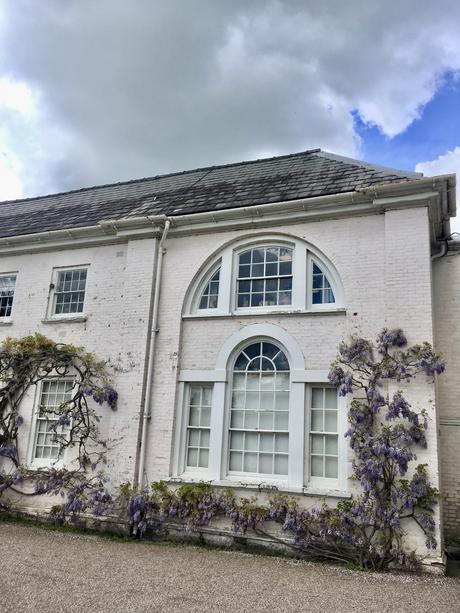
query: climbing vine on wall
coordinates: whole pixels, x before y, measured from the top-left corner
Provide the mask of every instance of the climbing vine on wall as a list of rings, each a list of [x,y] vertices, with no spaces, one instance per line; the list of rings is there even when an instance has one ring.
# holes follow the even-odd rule
[[[338,356],[331,369],[329,378],[343,396],[350,395],[347,438],[354,453],[352,478],[360,484],[362,491],[334,507],[326,506],[305,510],[296,498],[273,494],[264,506],[254,498],[239,498],[230,490],[220,490],[208,484],[186,485],[174,489],[161,482],[154,483],[149,491],[133,492],[124,487],[129,516],[137,532],[142,535],[149,530],[163,530],[169,522],[179,521],[195,531],[210,524],[214,517],[223,516],[229,519],[235,532],[245,534],[248,530],[283,542],[311,557],[352,563],[364,568],[380,569],[392,565],[413,565],[416,561],[414,555],[404,549],[404,533],[410,522],[415,523],[425,536],[427,548],[436,548],[434,513],[438,492],[430,483],[426,464],[409,467],[416,458],[416,449],[427,447],[426,433],[428,422],[427,406],[416,412],[406,399],[402,389],[389,394],[389,384],[403,388],[416,377],[431,377],[444,371],[444,364],[428,343],[408,347],[403,331],[383,329],[374,344],[362,338],[354,338],[340,345]],[[281,539],[271,530],[272,522],[279,524],[287,539]]]
[[[342,396],[350,395],[347,438],[353,451],[353,479],[360,484],[360,492],[332,507],[325,504],[317,508],[305,509],[296,498],[272,492],[264,505],[256,498],[237,497],[233,490],[216,488],[207,483],[170,487],[162,482],[154,483],[148,491],[134,491],[128,486],[122,486],[120,500],[114,501],[105,486],[104,469],[108,442],[101,438],[98,425],[100,404],[116,409],[117,393],[111,385],[107,365],[79,347],[56,343],[39,334],[19,339],[8,339],[0,347],[0,497],[9,491],[22,495],[62,494],[63,500],[56,510],[59,518],[78,517],[83,511],[103,515],[124,507],[135,532],[140,536],[153,531],[164,533],[171,522],[183,524],[197,532],[217,517],[227,517],[235,534],[251,532],[268,537],[311,557],[352,563],[364,568],[380,569],[393,565],[412,565],[417,559],[404,546],[404,534],[411,521],[424,534],[428,548],[436,548],[434,512],[439,492],[430,484],[427,465],[415,465],[417,448],[427,447],[428,407],[415,410],[408,402],[403,391],[415,377],[415,385],[444,371],[444,364],[428,343],[408,347],[403,331],[383,329],[374,343],[360,337],[340,345],[338,356],[331,369],[329,379]],[[49,430],[59,447],[58,462],[48,467],[34,468],[24,463],[24,450],[19,449],[20,431],[25,426],[21,402],[29,391],[50,377],[70,378],[73,382],[72,395],[57,407],[39,406],[40,417],[49,417]],[[66,451],[65,466],[58,463]],[[274,521],[281,529],[281,534],[273,529]]]
[[[97,406],[104,405],[116,410],[118,394],[110,383],[107,364],[96,359],[94,355],[77,346],[57,343],[39,334],[18,339],[7,338],[0,347],[0,497],[7,498],[4,494],[8,491],[25,496],[34,496],[46,494],[61,494],[64,502],[57,507],[61,517],[76,515],[88,509],[98,515],[105,513],[111,504],[111,498],[105,488],[103,467],[106,462],[107,441],[101,438],[98,425],[100,418]],[[22,401],[27,393],[32,391],[44,381],[56,377],[72,381],[72,392],[60,405],[49,407],[42,403],[38,408],[38,417],[44,418],[54,446],[58,448],[56,461],[46,467],[34,468],[34,462],[27,464],[24,450],[19,448],[20,431],[24,426],[24,419]],[[66,458],[65,467],[61,461],[65,452]]]

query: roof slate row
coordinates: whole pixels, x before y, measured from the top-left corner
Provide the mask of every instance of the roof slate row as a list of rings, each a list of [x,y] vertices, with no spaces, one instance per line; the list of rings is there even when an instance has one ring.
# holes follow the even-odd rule
[[[0,237],[9,237],[62,229],[69,229],[95,225],[101,221],[132,217],[163,214],[171,216],[242,207],[350,192],[374,185],[412,180],[422,175],[384,168],[330,154],[317,149],[295,154],[259,160],[198,169],[127,182],[93,187],[57,194],[0,203]]]

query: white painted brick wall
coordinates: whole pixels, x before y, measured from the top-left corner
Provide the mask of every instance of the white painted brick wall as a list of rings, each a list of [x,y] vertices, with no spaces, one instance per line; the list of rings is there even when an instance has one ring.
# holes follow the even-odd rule
[[[459,399],[460,395],[460,251],[453,251],[443,258],[436,260],[433,265],[433,287],[435,322],[435,341],[437,350],[442,353],[446,363],[446,372],[438,378],[438,399],[440,426],[441,483],[444,497],[443,514],[444,529],[446,539],[460,539],[460,473],[459,469],[460,449],[460,424],[460,409]]]
[[[115,245],[76,249],[51,253],[37,253],[0,258],[0,272],[18,270],[12,315],[12,326],[0,326],[0,341],[8,336],[19,337],[39,331],[58,342],[68,342],[83,346],[101,359],[109,359],[114,366],[113,375],[114,385],[119,393],[119,408],[115,414],[107,406],[101,407],[102,420],[100,426],[101,434],[114,442],[109,455],[109,474],[113,484],[132,480],[138,431],[138,420],[141,398],[150,299],[155,249],[155,239],[142,239]],[[84,307],[88,320],[84,323],[41,323],[47,314],[46,308],[53,267],[72,266],[90,263]],[[31,443],[27,435],[32,418],[34,394],[32,390],[21,408],[26,422],[19,448],[25,453]],[[37,505],[37,499],[32,499],[29,504]]]
[[[431,267],[427,208],[391,210],[384,214],[295,224],[284,227],[286,234],[305,240],[323,252],[334,264],[343,281],[347,314],[304,314],[284,316],[235,317],[216,319],[182,320],[181,313],[188,289],[199,267],[230,241],[263,232],[232,231],[168,239],[165,258],[152,401],[152,417],[149,427],[146,467],[149,481],[170,476],[176,409],[177,375],[179,369],[214,369],[217,354],[225,339],[243,326],[262,321],[276,324],[293,336],[301,346],[307,369],[326,369],[336,354],[338,342],[352,334],[374,338],[383,325],[400,326],[405,330],[411,343],[433,339],[431,303]],[[77,342],[118,363],[120,368],[114,382],[120,393],[120,410],[105,421],[111,437],[120,437],[120,445],[110,453],[110,475],[114,483],[132,479],[137,436],[154,248],[154,240],[140,240],[121,245],[3,258],[0,270],[19,270],[12,328],[0,328],[0,338],[10,335],[19,336],[39,330],[57,340]],[[42,324],[52,267],[91,263],[87,294],[88,318],[86,324]],[[435,425],[434,390],[431,384],[422,381],[410,390],[410,398],[418,408],[429,407]],[[429,434],[429,449],[418,457],[429,464],[432,481],[438,482],[437,440],[436,428],[432,427]],[[413,543],[423,548],[421,537],[413,535]],[[309,498],[308,504],[319,502]]]
[[[431,266],[427,208],[393,210],[381,215],[289,225],[284,229],[287,234],[304,239],[319,249],[332,261],[341,277],[345,292],[346,314],[304,314],[285,316],[236,317],[180,321],[182,308],[189,287],[198,268],[229,242],[243,237],[243,233],[233,232],[168,239],[165,257],[152,409],[146,467],[150,481],[170,475],[174,433],[177,372],[182,369],[203,370],[214,368],[217,355],[224,341],[242,326],[263,321],[279,325],[296,339],[304,353],[306,369],[326,369],[336,354],[338,342],[353,333],[374,338],[383,325],[402,327],[406,332],[410,343],[432,340],[431,285]],[[419,461],[428,463],[433,484],[438,485],[437,439],[435,421],[434,386],[421,379],[418,385],[407,392],[416,409],[427,408],[432,418],[428,449],[419,453]],[[412,545],[424,550],[424,538],[411,527]],[[320,501],[308,499],[308,505]],[[433,555],[440,556],[439,548]]]

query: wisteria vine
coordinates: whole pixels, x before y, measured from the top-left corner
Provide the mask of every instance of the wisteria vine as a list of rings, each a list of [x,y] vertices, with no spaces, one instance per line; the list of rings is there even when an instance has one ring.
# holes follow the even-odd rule
[[[349,427],[346,436],[354,453],[352,478],[360,483],[362,492],[338,503],[336,507],[323,506],[305,510],[296,498],[273,494],[264,506],[255,498],[238,498],[233,491],[215,488],[206,483],[183,485],[175,489],[162,482],[153,483],[150,491],[134,492],[126,485],[122,491],[127,501],[128,515],[138,535],[165,529],[169,522],[185,523],[190,529],[197,530],[210,524],[214,517],[223,516],[229,519],[235,532],[244,533],[248,530],[282,542],[311,557],[351,563],[363,568],[380,569],[394,565],[403,566],[415,565],[417,558],[404,547],[405,528],[411,520],[424,532],[427,548],[436,548],[434,512],[439,492],[430,484],[426,465],[419,464],[408,475],[411,462],[416,459],[415,448],[427,447],[426,432],[429,423],[427,410],[414,411],[401,390],[388,394],[388,383],[405,385],[416,376],[432,377],[445,371],[444,363],[428,343],[408,347],[403,331],[383,329],[375,344],[359,337],[339,346],[339,354],[329,373],[329,381],[339,388],[339,395],[352,397],[349,406]],[[288,538],[280,538],[270,529],[271,521],[279,524]]]
[[[62,504],[53,506],[56,514],[63,519],[67,517],[76,517],[82,512],[88,510],[97,515],[105,514],[113,502],[105,487],[104,467],[107,453],[107,441],[101,438],[98,425],[100,419],[96,406],[106,404],[114,411],[117,407],[118,394],[111,384],[106,363],[98,360],[82,348],[73,345],[57,343],[40,334],[17,339],[7,338],[0,347],[0,497],[4,498],[0,506],[6,506],[8,498],[5,494],[10,491],[23,496],[52,495],[60,494],[63,499]],[[40,417],[49,417],[49,431],[59,448],[57,461],[46,467],[35,468],[26,464],[25,457],[19,448],[19,432],[24,423],[22,402],[28,390],[53,377],[73,379],[72,396],[58,407],[39,406]],[[59,463],[67,449],[69,458],[63,467]]]

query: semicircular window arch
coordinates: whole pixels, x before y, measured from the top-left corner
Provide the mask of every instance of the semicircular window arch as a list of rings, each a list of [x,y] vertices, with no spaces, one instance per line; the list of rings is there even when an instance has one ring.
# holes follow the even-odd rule
[[[343,309],[345,305],[343,299],[344,294],[340,278],[334,266],[315,249],[299,239],[281,240],[277,237],[266,237],[226,247],[219,255],[219,259],[214,261],[193,283],[183,315],[209,316],[254,313],[287,312],[292,311],[301,312]]]

